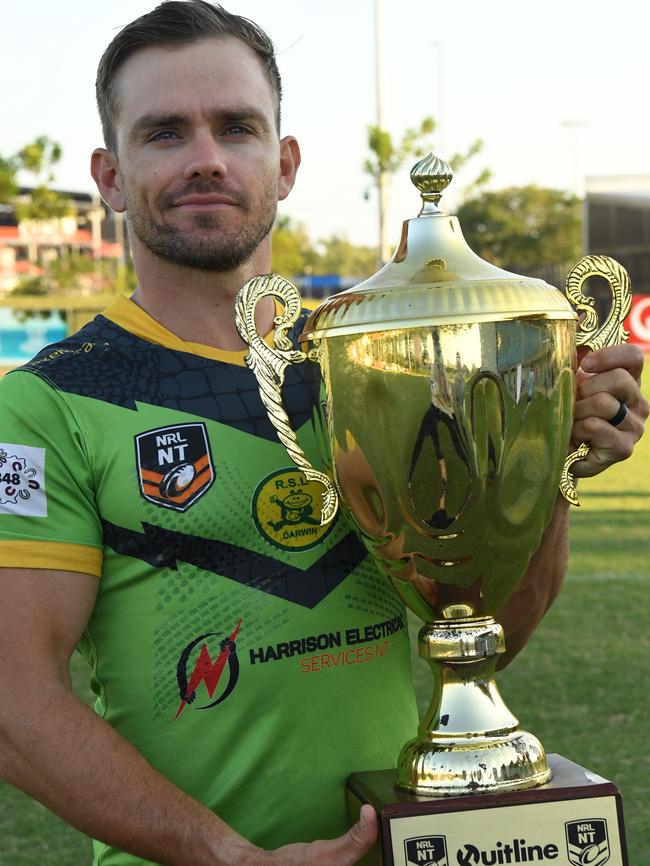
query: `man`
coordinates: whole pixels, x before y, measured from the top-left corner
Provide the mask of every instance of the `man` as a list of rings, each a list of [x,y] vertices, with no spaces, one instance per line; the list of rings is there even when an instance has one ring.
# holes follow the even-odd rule
[[[92,153],[92,174],[104,199],[115,211],[127,211],[138,287],[131,300],[121,299],[86,328],[3,380],[0,511],[1,617],[1,774],[95,839],[96,866],[133,866],[144,859],[162,864],[354,864],[376,838],[376,817],[367,806],[353,829],[345,832],[344,779],[350,771],[388,766],[416,725],[402,606],[386,581],[377,575],[343,521],[310,534],[291,533],[296,513],[312,504],[314,492],[288,460],[268,422],[234,325],[233,296],[249,277],[270,270],[270,235],[277,201],[289,195],[301,159],[297,141],[279,135],[280,83],[269,39],[254,25],[202,0],[172,1],[128,26],[113,40],[100,64],[97,88],[106,146]],[[592,474],[630,454],[648,412],[637,385],[642,361],[631,347],[594,352],[581,384],[573,436],[594,446],[580,474]],[[523,642],[558,590],[566,565],[566,507],[560,503],[517,596],[502,616],[515,646]],[[314,371],[298,370],[288,376],[287,404],[302,445],[314,460],[318,452]],[[91,664],[97,714],[70,693],[68,662],[76,644]],[[260,304],[259,329],[270,331],[274,309]],[[618,428],[607,423],[622,400],[628,415]]]

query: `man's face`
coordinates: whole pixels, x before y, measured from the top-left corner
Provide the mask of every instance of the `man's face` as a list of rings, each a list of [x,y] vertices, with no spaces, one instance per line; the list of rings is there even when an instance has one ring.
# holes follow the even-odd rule
[[[279,141],[275,123],[275,98],[258,56],[240,40],[228,37],[206,39],[184,46],[148,48],[135,53],[122,66],[116,79],[117,180],[134,236],[155,255],[182,266],[218,271],[231,270],[246,262],[272,228],[278,199],[286,196],[291,188],[281,170],[284,142]]]

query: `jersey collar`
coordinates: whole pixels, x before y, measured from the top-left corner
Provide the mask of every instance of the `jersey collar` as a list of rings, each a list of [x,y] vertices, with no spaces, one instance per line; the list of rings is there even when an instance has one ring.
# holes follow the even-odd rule
[[[228,351],[198,343],[185,341],[167,329],[129,298],[120,297],[105,310],[102,315],[125,330],[146,341],[175,350],[240,366],[246,366],[244,359],[248,350]],[[272,331],[263,338],[272,346],[273,335]]]

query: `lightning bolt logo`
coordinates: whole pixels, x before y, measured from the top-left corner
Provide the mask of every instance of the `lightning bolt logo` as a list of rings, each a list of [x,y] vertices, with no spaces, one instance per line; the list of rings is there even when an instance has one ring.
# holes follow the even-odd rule
[[[242,622],[241,618],[230,636],[221,640],[219,653],[213,663],[205,639],[219,636],[215,633],[206,633],[191,641],[182,652],[177,667],[177,679],[181,701],[174,720],[178,719],[187,704],[192,704],[196,698],[196,691],[200,683],[204,683],[211,699],[214,695],[227,664],[229,671],[229,679],[225,690],[215,701],[195,709],[206,709],[222,703],[233,691],[237,683],[239,675],[239,662],[236,649],[236,641]],[[203,641],[203,643],[192,673],[188,682],[187,675],[187,665],[194,648]]]

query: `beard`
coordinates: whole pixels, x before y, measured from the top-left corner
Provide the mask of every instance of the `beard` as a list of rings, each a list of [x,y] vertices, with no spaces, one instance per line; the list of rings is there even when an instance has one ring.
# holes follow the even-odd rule
[[[215,272],[226,272],[234,270],[249,260],[261,242],[273,228],[277,207],[277,192],[270,187],[263,198],[254,203],[249,196],[241,192],[236,193],[213,181],[198,181],[190,184],[179,192],[163,195],[160,200],[160,213],[174,206],[174,201],[188,195],[213,193],[227,195],[249,219],[235,229],[224,224],[224,214],[199,212],[192,215],[192,221],[197,232],[155,220],[150,211],[139,205],[126,192],[126,208],[129,224],[139,241],[154,254],[167,261],[184,267]]]

